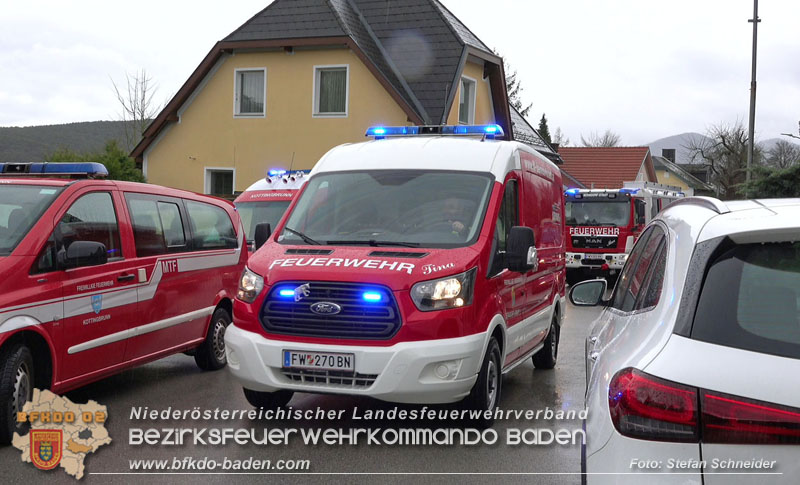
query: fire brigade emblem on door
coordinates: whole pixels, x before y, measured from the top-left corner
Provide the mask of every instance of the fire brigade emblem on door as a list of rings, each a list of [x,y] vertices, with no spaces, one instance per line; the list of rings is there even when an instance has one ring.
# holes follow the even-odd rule
[[[92,295],[91,300],[91,304],[93,311],[97,314],[99,314],[102,309],[102,294],[97,294],[99,295]]]

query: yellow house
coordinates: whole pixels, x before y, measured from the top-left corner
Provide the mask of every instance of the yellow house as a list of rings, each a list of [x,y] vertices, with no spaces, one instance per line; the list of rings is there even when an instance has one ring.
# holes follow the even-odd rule
[[[362,141],[367,127],[374,125],[500,124],[510,139],[516,130],[526,142],[556,157],[524,119],[509,106],[502,61],[437,0],[277,0],[216,44],[146,131],[132,153],[150,183],[221,195],[242,191],[272,168],[310,169],[329,148],[342,143]]]
[[[679,187],[686,196],[698,195],[715,196],[717,195],[713,185],[706,183],[696,177],[666,157],[660,156],[653,156],[652,159],[658,183]]]

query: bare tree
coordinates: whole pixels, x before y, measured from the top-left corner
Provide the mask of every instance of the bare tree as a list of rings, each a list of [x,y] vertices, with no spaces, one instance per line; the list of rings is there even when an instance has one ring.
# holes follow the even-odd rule
[[[599,135],[595,132],[593,132],[586,138],[581,134],[581,141],[584,147],[614,147],[618,146],[621,140],[621,136],[607,129],[603,135]]]
[[[796,144],[783,140],[779,140],[771,149],[767,151],[765,159],[765,164],[774,168],[783,169],[790,167],[797,163],[800,163],[800,147]]]
[[[569,146],[570,142],[569,138],[564,135],[560,127],[557,127],[553,134],[552,141],[554,144],[558,144],[561,147]]]
[[[745,182],[746,178],[748,138],[747,129],[740,120],[732,124],[723,123],[710,127],[706,133],[706,138],[699,137],[691,139],[685,147],[690,153],[692,161],[701,163],[709,167],[710,173],[710,182],[716,185],[720,196],[729,199],[737,198],[740,194],[739,186]],[[762,148],[756,144],[754,152],[754,163],[759,164],[762,158]]]
[[[782,135],[797,139],[800,139],[800,136],[788,133],[783,133]],[[800,121],[798,121],[798,134],[800,134]]]
[[[126,87],[122,90],[112,78],[111,80],[114,90],[121,107],[120,118],[124,126],[124,148],[128,151],[132,150],[141,139],[144,132],[151,121],[159,111],[160,107],[154,104],[154,97],[157,87],[144,68],[132,74],[126,72]]]

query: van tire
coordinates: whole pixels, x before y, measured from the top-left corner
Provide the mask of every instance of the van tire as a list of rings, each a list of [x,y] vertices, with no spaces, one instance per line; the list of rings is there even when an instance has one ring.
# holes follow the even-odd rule
[[[542,369],[554,369],[557,360],[560,328],[557,323],[558,316],[554,314],[548,334],[547,338],[545,339],[543,348],[532,356],[533,365],[537,368]]]
[[[25,425],[17,425],[16,420],[16,413],[22,410],[25,403],[31,399],[35,381],[33,356],[29,348],[23,344],[17,344],[0,351],[0,405],[3,409],[0,413],[0,445],[6,445],[11,443],[15,431],[22,435],[25,431]]]
[[[223,308],[217,308],[213,314],[211,319],[205,341],[200,346],[195,349],[194,356],[197,366],[206,371],[218,370],[226,366],[227,361],[225,353],[224,335],[226,329],[232,320],[228,312]]]
[[[469,410],[477,410],[482,412],[481,417],[474,421],[476,425],[481,428],[491,427],[494,421],[493,412],[498,407],[501,395],[502,381],[501,353],[499,345],[493,336],[489,342],[477,380],[470,393],[462,402],[463,407]],[[492,416],[487,420],[483,415],[484,411],[492,411]]]
[[[245,388],[243,388],[244,395],[249,403],[256,408],[264,408],[268,409],[283,408],[289,403],[293,396],[293,391],[283,390],[272,392],[268,392],[256,391]]]

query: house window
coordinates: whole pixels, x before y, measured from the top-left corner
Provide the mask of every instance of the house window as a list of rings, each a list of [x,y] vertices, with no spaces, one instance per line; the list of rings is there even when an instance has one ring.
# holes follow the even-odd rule
[[[236,69],[235,71],[234,115],[241,117],[265,117],[266,79],[266,68],[259,69]]]
[[[349,68],[346,64],[339,66],[315,66],[314,71],[314,104],[313,115],[324,117],[347,117],[347,112],[349,89]]]
[[[213,168],[205,168],[205,190],[206,194],[219,195],[232,195],[234,190],[235,180],[235,170],[231,168]]]
[[[476,89],[476,81],[462,76],[459,103],[459,124],[474,124]]]

